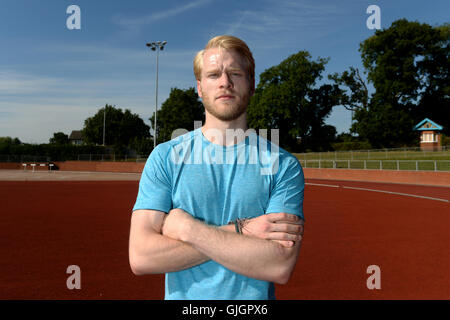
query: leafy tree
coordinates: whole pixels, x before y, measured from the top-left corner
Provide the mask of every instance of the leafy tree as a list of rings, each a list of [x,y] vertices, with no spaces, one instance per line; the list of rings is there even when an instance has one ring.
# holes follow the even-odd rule
[[[367,81],[373,85],[375,91],[369,96],[365,80],[360,75],[358,70],[353,68],[340,74],[331,75],[330,78],[337,84],[346,88],[341,91],[340,104],[350,110],[354,111],[354,118],[357,122],[353,124],[351,131],[358,134],[361,138],[369,141],[375,147],[394,147],[417,143],[417,133],[412,130],[414,125],[426,117],[434,120],[444,126],[444,133],[450,133],[449,69],[450,63],[448,46],[450,37],[450,25],[446,24],[436,27],[416,22],[410,22],[405,19],[394,21],[388,29],[376,31],[374,35],[361,43],[359,49],[367,77]]]
[[[52,138],[50,138],[49,143],[52,144],[65,144],[69,143],[69,139],[68,135],[67,135],[62,132],[56,132],[58,133],[54,133]]]
[[[120,151],[136,138],[150,138],[149,127],[137,114],[132,114],[130,110],[126,109],[125,111],[110,105],[105,105],[105,107],[98,110],[98,112],[92,117],[85,120],[83,131],[83,136],[86,142],[90,144],[103,144],[103,127],[105,111],[106,109],[105,126],[105,145],[115,146]]]
[[[316,61],[312,61],[309,53],[304,50],[290,56],[279,64],[264,71],[260,76],[260,81],[248,107],[248,123],[250,128],[259,129],[280,129],[280,146],[290,151],[301,151],[312,150],[316,151],[329,150],[336,134],[336,130],[333,126],[325,125],[325,120],[329,115],[333,107],[337,102],[340,91],[337,85],[324,84],[319,87],[316,86],[316,82],[321,79],[328,59],[320,58]]]
[[[194,130],[194,121],[204,121],[204,108],[194,88],[192,86],[191,88],[184,90],[176,88],[172,88],[169,96],[167,100],[165,100],[158,111],[157,118],[157,142],[159,143],[171,140],[172,132],[177,129],[185,129],[189,131]],[[152,127],[154,126],[154,113],[150,120]]]
[[[12,154],[11,150],[14,150],[14,148],[18,148],[17,147],[22,145],[22,143],[18,138],[14,138],[14,139],[8,136],[9,137],[0,137],[0,154]]]

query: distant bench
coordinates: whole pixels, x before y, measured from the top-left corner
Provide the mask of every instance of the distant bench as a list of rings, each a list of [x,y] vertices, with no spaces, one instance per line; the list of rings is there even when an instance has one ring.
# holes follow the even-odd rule
[[[49,171],[49,172],[53,170],[55,166],[53,163],[22,163],[23,170],[26,171],[27,171],[28,166],[32,171],[32,172],[39,171]]]

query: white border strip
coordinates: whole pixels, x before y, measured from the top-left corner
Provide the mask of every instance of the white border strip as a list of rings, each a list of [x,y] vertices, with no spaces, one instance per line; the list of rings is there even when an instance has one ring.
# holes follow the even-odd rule
[[[397,195],[412,197],[431,200],[445,202],[449,204],[450,200],[446,199],[418,195],[412,194],[403,193],[390,191],[374,189],[355,187],[344,186],[336,185],[325,184],[311,183],[305,183],[306,185],[319,186],[338,188],[341,187],[345,189],[350,189],[354,190],[367,191],[383,193]]]
[[[353,187],[342,186],[342,188],[349,189],[358,190],[375,192],[391,194],[419,198],[438,201],[449,203],[450,201],[450,200],[446,199],[437,198],[425,196],[411,194],[395,192],[382,190],[372,189],[365,188]]]
[[[332,187],[337,188],[341,187],[338,185],[333,185],[323,184],[309,183],[305,183],[306,185],[321,186]]]

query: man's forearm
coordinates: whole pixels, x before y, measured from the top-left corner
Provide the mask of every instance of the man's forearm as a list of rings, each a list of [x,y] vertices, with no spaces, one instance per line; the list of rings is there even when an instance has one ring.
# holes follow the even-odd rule
[[[286,248],[276,242],[256,238],[225,231],[215,227],[207,225],[197,220],[193,219],[183,230],[180,239],[218,263],[235,272],[252,278],[280,283],[286,283],[292,269],[289,263],[289,259],[296,259],[297,255],[294,251],[298,251],[299,244],[291,248]]]
[[[158,243],[158,247],[151,246],[151,250],[146,253],[145,251],[140,253],[140,270],[135,273],[142,274],[153,274],[174,272],[190,268],[208,261],[210,260],[210,258],[187,243],[179,240],[175,240],[169,237],[158,234],[152,234],[145,242],[150,243],[148,242]],[[225,225],[218,228],[226,232],[234,233],[235,229],[234,226],[230,225]]]

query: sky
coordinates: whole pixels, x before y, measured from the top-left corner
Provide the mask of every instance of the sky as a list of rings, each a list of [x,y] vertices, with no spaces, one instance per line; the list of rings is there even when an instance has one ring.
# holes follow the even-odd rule
[[[256,82],[264,70],[278,64],[292,54],[306,49],[314,59],[330,57],[323,75],[322,83],[328,83],[327,74],[342,72],[352,66],[362,69],[359,44],[376,32],[365,23],[372,14],[366,12],[369,5],[377,5],[380,9],[381,28],[388,28],[393,21],[402,18],[435,26],[449,21],[450,0],[389,0],[383,1],[337,0],[229,0],[155,1],[131,0],[123,1],[101,0],[0,0],[0,137],[10,136],[26,143],[47,143],[56,131],[70,135],[72,130],[81,130],[86,119],[108,104],[136,113],[150,126],[149,119],[155,109],[156,65],[156,53],[144,45],[153,41],[168,41],[159,57],[158,106],[169,97],[171,88],[187,89],[196,86],[191,64],[196,52],[202,49],[210,38],[223,34],[235,35],[247,42],[256,60]],[[348,132],[351,124],[351,113],[341,106],[336,106],[325,122],[336,127],[338,133]],[[69,29],[66,21],[72,22],[73,11],[66,12],[71,4],[80,7],[80,29]]]

